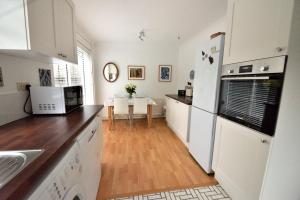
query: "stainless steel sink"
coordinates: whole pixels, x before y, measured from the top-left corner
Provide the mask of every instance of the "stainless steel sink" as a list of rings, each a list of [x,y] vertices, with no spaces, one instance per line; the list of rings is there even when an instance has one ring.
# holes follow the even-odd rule
[[[20,172],[29,164],[34,160],[40,155],[41,155],[44,150],[40,149],[36,150],[30,150],[10,151],[0,151],[0,189],[13,178]]]

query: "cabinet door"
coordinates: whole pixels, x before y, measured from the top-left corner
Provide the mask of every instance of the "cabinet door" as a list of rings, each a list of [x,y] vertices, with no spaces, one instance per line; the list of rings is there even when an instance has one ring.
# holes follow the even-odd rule
[[[27,24],[26,14],[25,10],[25,5],[23,0],[0,0],[0,28],[1,26],[0,35],[0,49],[11,49],[26,50],[30,48],[28,39]]]
[[[73,4],[71,1],[67,0],[54,0],[54,7],[55,23],[56,41],[57,51],[58,49],[57,55],[59,58],[75,63],[77,63],[77,57],[75,41],[74,20],[74,11]]]
[[[287,54],[287,50],[293,3],[293,0],[228,0],[227,29],[225,45],[224,60],[224,64],[228,64],[238,62],[276,56]]]
[[[55,31],[54,25],[53,4],[53,0],[40,0],[36,1],[29,1],[28,6],[28,11],[29,31],[31,47],[31,50],[53,57],[57,56],[56,54]]]
[[[171,99],[168,97],[166,97],[166,120],[169,125],[171,121],[171,119],[170,121],[171,115]]]
[[[241,199],[248,200],[259,199],[260,192],[265,171],[266,164],[268,156],[269,148],[271,141],[271,137],[264,135],[253,130],[225,119],[222,119],[220,127],[218,127],[219,131],[217,141],[218,148],[217,163],[214,157],[214,166],[216,178],[233,199]]]
[[[188,131],[189,117],[190,106],[180,102],[176,101],[176,108],[177,112],[176,119],[176,125],[177,133],[183,142],[186,144],[187,142]]]

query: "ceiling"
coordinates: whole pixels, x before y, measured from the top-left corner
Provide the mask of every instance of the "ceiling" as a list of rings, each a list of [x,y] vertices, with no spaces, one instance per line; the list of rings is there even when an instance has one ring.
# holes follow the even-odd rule
[[[178,42],[178,36],[183,40],[199,32],[211,23],[226,14],[227,0],[73,0],[76,7],[76,18],[79,27],[83,28],[91,38],[96,42],[108,41],[111,42],[130,42],[139,41],[138,34],[143,29],[146,35],[145,42],[164,42],[169,43]]]

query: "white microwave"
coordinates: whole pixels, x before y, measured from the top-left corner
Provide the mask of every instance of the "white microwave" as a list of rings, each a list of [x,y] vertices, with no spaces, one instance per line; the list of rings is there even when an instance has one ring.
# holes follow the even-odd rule
[[[81,86],[59,87],[49,87],[32,86],[30,89],[30,93],[32,106],[32,110],[33,114],[66,114],[79,107],[83,104],[83,95]]]

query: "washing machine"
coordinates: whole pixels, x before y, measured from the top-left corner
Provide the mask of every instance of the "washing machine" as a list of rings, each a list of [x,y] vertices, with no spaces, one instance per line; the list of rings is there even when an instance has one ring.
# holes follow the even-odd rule
[[[87,200],[86,192],[85,192],[84,188],[80,183],[82,174],[82,163],[80,159],[79,150],[79,145],[75,142],[70,149],[51,172],[42,182],[39,186],[28,199],[29,200]]]

